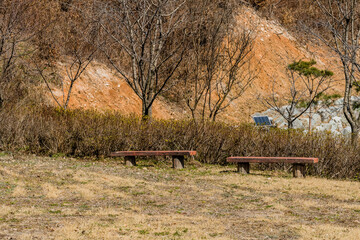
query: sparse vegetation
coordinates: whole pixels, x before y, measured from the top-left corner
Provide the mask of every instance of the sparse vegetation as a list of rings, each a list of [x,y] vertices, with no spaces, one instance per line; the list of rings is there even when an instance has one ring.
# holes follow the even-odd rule
[[[278,21],[290,31],[297,36],[297,39],[304,42],[309,41],[312,37],[308,30],[313,29],[320,32],[325,33],[324,29],[319,22],[323,21],[324,17],[320,13],[320,9],[316,5],[316,1],[304,0],[246,0],[249,4],[257,10],[263,16],[269,19],[273,19]],[[327,2],[322,0],[321,0],[323,2]]]
[[[314,103],[316,104],[320,101],[321,101],[327,106],[329,106],[334,103],[334,101],[342,97],[341,96],[341,95],[337,93],[331,94],[321,93],[317,95],[315,100]]]
[[[355,239],[359,236],[360,206],[360,182],[338,181],[309,177],[305,179],[295,179],[282,171],[272,172],[258,172],[245,176],[233,172],[234,168],[209,165],[194,168],[191,161],[183,171],[176,171],[169,168],[159,168],[145,160],[138,165],[149,165],[146,169],[141,167],[129,168],[120,163],[117,159],[107,159],[96,161],[65,158],[36,157],[15,154],[16,155],[0,157],[0,238],[7,239],[49,238],[60,239],[100,239],[145,239]],[[141,191],[145,194],[133,195],[132,191]]]

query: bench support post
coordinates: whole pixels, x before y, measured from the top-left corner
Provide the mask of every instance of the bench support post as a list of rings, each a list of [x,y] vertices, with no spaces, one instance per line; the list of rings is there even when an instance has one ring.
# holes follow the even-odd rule
[[[184,156],[174,156],[172,157],[173,163],[173,168],[176,169],[183,169],[184,167]]]
[[[297,178],[301,178],[305,177],[305,164],[294,163],[293,166],[293,177]]]
[[[249,174],[250,170],[250,163],[246,162],[238,162],[237,169],[238,172],[242,174]]]
[[[128,166],[136,166],[135,156],[127,156],[123,157],[125,158],[125,165]]]

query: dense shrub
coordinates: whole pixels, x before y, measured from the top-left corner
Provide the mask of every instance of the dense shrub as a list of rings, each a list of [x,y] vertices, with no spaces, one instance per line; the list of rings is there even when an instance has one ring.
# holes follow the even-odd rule
[[[197,159],[203,163],[226,164],[226,157],[235,155],[242,156],[288,156],[319,157],[320,163],[315,166],[308,166],[309,174],[333,178],[357,178],[360,169],[359,148],[350,146],[347,139],[326,134],[315,133],[307,135],[295,130],[290,131],[277,129],[266,130],[246,124],[235,126],[222,123],[214,123],[196,124],[192,121],[156,120],[145,122],[135,117],[125,117],[116,112],[107,112],[103,113],[87,110],[73,110],[64,112],[53,108],[42,108],[32,107],[24,110],[8,109],[0,112],[0,150],[9,150],[24,151],[29,153],[51,155],[60,153],[70,156],[78,157],[91,156],[106,156],[113,150],[194,150],[198,152]],[[261,165],[262,168],[284,168],[282,164]]]

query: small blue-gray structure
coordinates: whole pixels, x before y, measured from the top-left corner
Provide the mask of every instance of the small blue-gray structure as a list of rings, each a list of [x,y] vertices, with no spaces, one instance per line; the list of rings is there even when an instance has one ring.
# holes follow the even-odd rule
[[[256,125],[259,126],[273,126],[271,121],[268,116],[254,116],[253,118],[255,122]]]

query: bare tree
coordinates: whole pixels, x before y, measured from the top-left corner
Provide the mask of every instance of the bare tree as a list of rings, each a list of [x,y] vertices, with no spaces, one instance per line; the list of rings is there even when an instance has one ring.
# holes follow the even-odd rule
[[[52,97],[59,107],[65,110],[68,108],[73,88],[76,82],[81,76],[89,65],[93,60],[97,51],[97,48],[94,44],[94,36],[97,37],[98,28],[97,30],[96,25],[91,17],[83,17],[88,13],[83,9],[71,4],[72,1],[68,0],[63,0],[60,5],[62,12],[57,16],[58,26],[56,21],[51,26],[61,30],[56,35],[60,38],[58,47],[60,55],[65,56],[63,60],[66,72],[66,76],[59,76],[57,66],[51,63],[52,59],[47,58],[41,59],[36,59],[34,62],[37,71],[41,78],[44,82]],[[56,81],[60,85],[62,94],[60,98],[54,94],[51,84],[56,85]]]
[[[193,120],[196,121],[198,113],[198,109],[202,104],[203,110],[201,114],[203,120],[205,116],[205,110],[206,104],[204,99],[208,86],[207,75],[205,69],[211,59],[212,60],[216,61],[213,54],[216,48],[220,46],[225,36],[224,28],[230,23],[232,12],[227,10],[231,8],[223,8],[217,9],[216,1],[209,3],[205,1],[197,1],[193,2],[188,2],[190,9],[194,9],[189,16],[189,27],[190,31],[189,42],[189,49],[184,66],[184,74],[181,76],[185,83],[184,90],[184,96],[187,106],[191,112]],[[217,10],[217,14],[213,16],[212,11]]]
[[[196,27],[192,30],[190,49],[188,58],[186,64],[186,94],[185,92],[186,103],[192,114],[194,121],[197,115],[201,116],[202,120],[208,119],[215,121],[218,114],[228,107],[233,101],[239,98],[250,85],[256,75],[254,70],[250,68],[253,54],[254,34],[252,30],[239,28],[237,32],[234,31],[234,20],[232,16],[235,12],[231,3],[227,2],[217,12],[216,16],[211,15],[212,8],[210,10],[205,6],[199,5],[199,14],[195,16]]]
[[[174,86],[173,77],[183,59],[183,57],[186,47],[183,40],[185,35],[185,30],[182,24],[186,16],[184,5],[185,1],[167,0],[142,0],[138,1],[124,0],[117,0],[103,5],[103,14],[104,17],[101,23],[102,28],[108,35],[110,39],[107,46],[102,49],[113,66],[142,101],[142,115],[144,118],[151,117],[153,104],[161,92],[163,92]]]
[[[187,106],[191,112],[192,118],[194,120],[196,120],[196,115],[198,107],[201,103],[206,91],[207,86],[202,68],[201,58],[202,56],[202,50],[207,49],[200,45],[200,49],[197,41],[200,39],[197,39],[195,44],[197,45],[187,60],[186,65],[185,84],[185,92],[184,96],[186,101]]]
[[[32,34],[29,32],[32,28],[26,20],[26,16],[33,1],[22,1],[18,0],[8,1],[0,1],[0,71],[1,69],[0,78],[0,108],[2,107],[4,102],[7,98],[8,93],[6,89],[11,81],[13,76],[12,75],[18,59],[27,54],[25,49],[20,50],[20,46],[26,42],[31,38]]]
[[[288,65],[287,69],[288,81],[289,83],[288,94],[280,98],[280,94],[275,90],[276,80],[273,81],[272,91],[270,95],[265,97],[262,97],[261,100],[264,104],[280,114],[287,122],[289,129],[293,128],[294,121],[304,114],[308,110],[310,109],[317,97],[332,87],[333,79],[332,81],[333,72],[326,70],[320,70],[314,67],[317,61],[312,60],[308,62],[299,60]],[[297,109],[301,103],[302,111]],[[289,104],[285,106],[281,105],[285,103]],[[311,119],[308,123],[311,124]],[[311,117],[311,110],[310,112],[310,119]]]
[[[59,107],[65,110],[68,108],[69,103],[73,87],[75,83],[86,69],[93,59],[95,54],[96,50],[93,50],[89,53],[85,53],[78,49],[74,48],[70,56],[71,60],[66,67],[67,81],[62,77],[60,77],[60,81],[62,93],[62,102],[55,96],[53,91],[50,85],[51,80],[49,81],[47,72],[45,72],[49,67],[40,67],[36,62],[36,68],[39,74],[45,83],[52,97]],[[66,83],[64,82],[68,82],[68,86],[66,87]]]
[[[359,83],[360,71],[360,6],[358,0],[316,0],[316,2],[327,22],[324,22],[325,34],[314,33],[318,38],[335,52],[341,61],[343,69],[345,84],[343,110],[344,114],[352,129],[352,142],[355,143],[357,142],[360,129],[360,117],[355,112],[352,104],[350,100],[353,93],[354,84]]]
[[[214,50],[213,57],[207,64],[206,70],[207,76],[207,88],[205,94],[209,112],[209,119],[215,121],[218,114],[228,107],[232,102],[242,96],[242,95],[250,85],[257,75],[255,70],[251,68],[251,61],[253,57],[253,51],[254,37],[252,31],[243,29],[243,31],[237,34],[228,31],[223,43]]]

